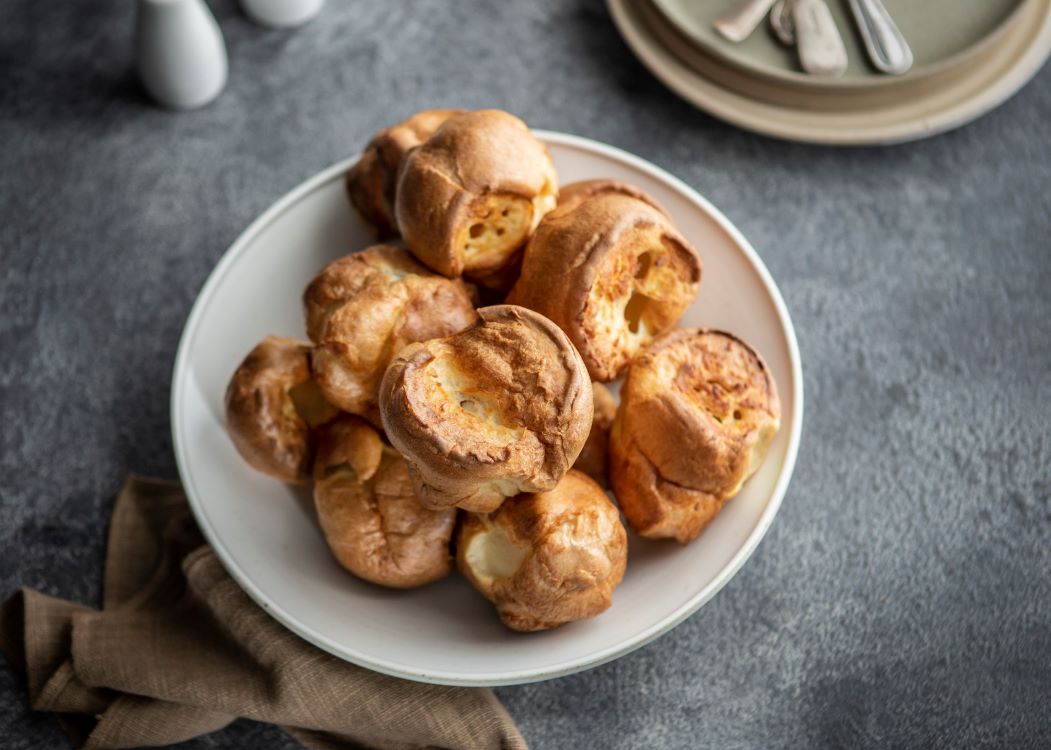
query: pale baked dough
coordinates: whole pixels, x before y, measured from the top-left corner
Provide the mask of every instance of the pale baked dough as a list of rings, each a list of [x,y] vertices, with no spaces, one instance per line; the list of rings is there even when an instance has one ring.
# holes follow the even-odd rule
[[[702,276],[699,255],[654,201],[636,188],[611,180],[572,184],[564,188],[559,207],[542,220],[526,249],[520,276],[506,301],[542,312],[566,331],[580,352],[593,379],[604,382],[615,379],[646,344],[675,325],[679,317],[694,300]]]
[[[495,605],[502,621],[510,628],[521,631],[543,630],[599,614],[609,608],[614,590],[622,580],[627,562],[627,537],[617,509],[602,489],[583,473],[571,469],[552,490],[509,498],[494,514],[465,514],[457,534],[457,567],[473,586]]]
[[[630,364],[610,438],[610,479],[619,504],[632,528],[644,538],[673,538],[684,544],[697,536],[760,465],[780,424],[780,405],[776,385],[769,370],[759,353],[730,333],[704,329],[675,330],[655,342]]]
[[[520,307],[502,305],[479,309],[480,322],[453,336],[410,345],[390,364],[380,389],[380,408],[383,426],[391,442],[407,458],[418,497],[425,506],[435,508],[454,506],[482,512],[495,510],[508,495],[552,489],[577,458],[590,430],[593,414],[592,390],[581,358],[563,332],[543,316]]]

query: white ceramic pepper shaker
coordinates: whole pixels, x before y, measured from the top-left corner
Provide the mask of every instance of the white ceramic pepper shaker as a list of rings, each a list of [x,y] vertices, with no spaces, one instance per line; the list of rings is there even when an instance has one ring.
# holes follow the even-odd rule
[[[275,28],[290,28],[304,24],[319,14],[325,0],[241,0],[242,7],[247,15],[257,23]]]
[[[203,106],[215,98],[225,86],[228,73],[228,59],[222,34],[214,17],[203,0],[138,0],[137,33],[137,63],[139,75],[149,94],[161,105],[175,109],[191,109]]]

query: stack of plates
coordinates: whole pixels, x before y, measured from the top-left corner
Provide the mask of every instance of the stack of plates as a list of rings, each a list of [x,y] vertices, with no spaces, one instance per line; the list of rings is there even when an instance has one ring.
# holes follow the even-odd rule
[[[827,0],[849,53],[850,65],[842,79],[817,78],[801,72],[794,51],[778,43],[765,22],[742,44],[730,43],[715,32],[711,23],[739,0],[606,0],[615,23],[631,49],[656,77],[685,99],[713,115],[747,129],[782,138],[825,144],[883,144],[917,139],[960,126],[993,109],[1022,87],[1051,55],[1051,0],[883,0],[914,51],[915,65],[906,75],[882,75],[870,67],[845,0]]]

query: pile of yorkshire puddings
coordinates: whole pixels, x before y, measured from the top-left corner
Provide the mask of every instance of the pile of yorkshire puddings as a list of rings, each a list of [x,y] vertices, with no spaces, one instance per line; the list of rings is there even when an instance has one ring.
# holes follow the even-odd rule
[[[430,110],[378,133],[345,179],[350,201],[383,243],[347,255],[322,268],[302,294],[308,342],[271,336],[259,343],[234,372],[226,394],[227,425],[237,449],[250,465],[285,482],[313,482],[317,516],[333,556],[352,574],[376,584],[399,588],[421,587],[458,569],[515,631],[542,630],[606,611],[627,567],[627,541],[621,515],[639,536],[691,542],[761,463],[781,418],[776,386],[761,356],[742,340],[719,330],[674,328],[694,299],[701,279],[701,260],[658,203],[634,186],[604,179],[560,186],[549,152],[521,120],[503,111]],[[624,375],[619,407],[604,384]]]

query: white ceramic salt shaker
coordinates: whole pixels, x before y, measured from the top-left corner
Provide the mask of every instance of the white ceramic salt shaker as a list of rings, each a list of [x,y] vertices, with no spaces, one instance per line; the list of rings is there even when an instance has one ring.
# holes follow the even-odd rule
[[[225,86],[228,73],[228,59],[222,34],[214,17],[203,0],[138,0],[137,33],[137,64],[140,77],[149,94],[161,105],[175,109],[193,109],[203,106],[213,100]]]
[[[304,24],[319,14],[325,0],[241,0],[242,7],[247,15],[257,23],[275,28],[290,28]]]

